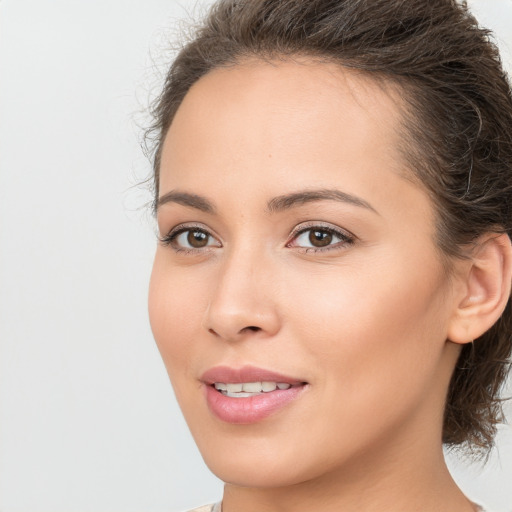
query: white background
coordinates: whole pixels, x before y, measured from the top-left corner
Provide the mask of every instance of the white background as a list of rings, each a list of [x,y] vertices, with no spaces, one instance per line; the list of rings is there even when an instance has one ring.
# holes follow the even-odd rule
[[[146,310],[147,286],[155,240],[151,217],[143,207],[152,198],[143,187],[135,187],[151,170],[138,145],[144,118],[140,113],[157,81],[153,61],[162,62],[162,50],[177,19],[186,17],[196,2],[159,0],[0,0],[0,505],[1,512],[171,512],[220,498],[222,486],[205,468],[181,418],[150,332]],[[500,450],[483,471],[478,465],[467,470],[454,461],[456,476],[466,492],[500,511],[512,511],[512,427],[505,427],[499,439]],[[496,30],[508,65],[512,64],[512,0],[475,0],[471,3],[485,24]]]

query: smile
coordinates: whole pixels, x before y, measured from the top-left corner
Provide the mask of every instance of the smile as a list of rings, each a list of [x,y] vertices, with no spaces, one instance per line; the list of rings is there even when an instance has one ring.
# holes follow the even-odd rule
[[[290,388],[292,384],[268,381],[260,381],[258,382],[236,383],[222,383],[218,382],[214,383],[214,388],[219,391],[225,396],[236,398],[243,398],[257,396],[263,393],[267,393],[275,391],[276,389],[285,390]]]
[[[203,374],[202,379],[207,407],[214,416],[224,422],[235,424],[250,424],[258,422],[280,411],[297,399],[309,386],[305,381],[273,372],[268,370],[247,366],[238,369],[223,366],[212,368]]]

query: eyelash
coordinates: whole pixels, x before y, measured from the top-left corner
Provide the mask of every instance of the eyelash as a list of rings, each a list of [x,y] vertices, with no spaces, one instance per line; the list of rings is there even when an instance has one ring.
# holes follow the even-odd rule
[[[165,246],[169,246],[177,253],[191,254],[201,252],[209,251],[211,248],[211,246],[207,246],[203,248],[189,248],[176,246],[175,242],[179,235],[190,231],[199,232],[203,233],[210,237],[214,238],[207,229],[200,225],[179,225],[174,228],[166,235],[162,237],[159,237],[159,241]]]
[[[302,225],[291,232],[291,241],[286,244],[286,247],[295,247],[303,253],[317,253],[343,249],[355,243],[356,237],[348,232],[332,226],[328,226],[317,223],[313,223],[306,226]],[[203,233],[209,237],[215,238],[207,229],[200,225],[179,225],[173,229],[165,236],[159,237],[159,241],[165,246],[169,246],[177,253],[191,254],[209,252],[213,246],[206,246],[202,248],[189,248],[176,246],[175,242],[179,235],[191,231],[199,232]],[[322,247],[312,247],[294,246],[290,244],[301,235],[315,229],[321,232],[328,233],[340,239],[340,241],[335,244]]]
[[[321,232],[328,233],[340,239],[340,241],[334,244],[323,247],[312,247],[294,246],[302,252],[307,253],[311,252],[315,253],[331,251],[344,249],[348,246],[354,245],[356,237],[347,231],[328,225],[323,225],[320,223],[312,223],[310,224],[302,225],[294,230],[291,235],[292,241],[297,239],[302,234],[315,230]],[[289,241],[285,247],[293,247]]]

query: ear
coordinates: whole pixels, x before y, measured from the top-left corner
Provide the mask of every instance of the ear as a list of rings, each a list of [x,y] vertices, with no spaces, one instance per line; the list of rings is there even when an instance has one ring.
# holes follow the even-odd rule
[[[511,292],[512,268],[512,247],[510,239],[506,234],[487,234],[479,238],[468,262],[461,262],[464,269],[458,276],[461,281],[460,293],[457,297],[456,308],[449,324],[448,339],[455,343],[462,344],[470,342],[485,333],[499,319],[505,308]]]

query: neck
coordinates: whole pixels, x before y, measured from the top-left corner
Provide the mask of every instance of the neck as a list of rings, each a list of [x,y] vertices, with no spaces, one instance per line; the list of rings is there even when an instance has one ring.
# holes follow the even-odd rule
[[[409,512],[416,509],[425,512],[475,512],[474,507],[455,484],[446,466],[440,442],[419,442],[417,437],[407,439],[397,434],[397,439],[384,448],[369,448],[365,453],[361,453],[335,470],[320,477],[285,487],[267,488],[252,488],[226,484],[222,512],[381,512],[388,509],[397,512]]]
[[[266,489],[242,487],[226,484],[222,512],[381,512],[386,509],[396,512],[407,512],[420,509],[424,512],[474,512],[474,508],[454,482],[443,460],[433,464],[422,461],[413,468],[387,464],[385,472],[374,467],[370,470],[361,468],[353,468],[352,472],[334,472],[316,479],[286,487]]]

